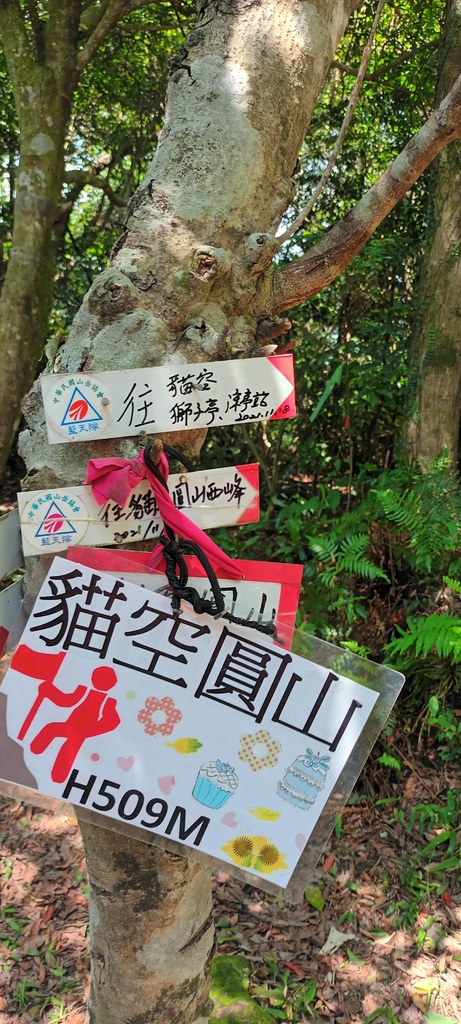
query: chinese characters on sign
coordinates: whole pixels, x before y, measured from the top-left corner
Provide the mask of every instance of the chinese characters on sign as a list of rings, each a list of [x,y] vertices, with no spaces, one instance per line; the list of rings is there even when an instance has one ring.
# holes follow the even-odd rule
[[[378,699],[379,692],[265,641],[261,636],[188,612],[172,615],[170,602],[162,596],[90,568],[55,558],[4,680],[9,738],[22,745],[25,763],[40,791],[196,847],[227,863],[239,864],[258,877],[269,874],[276,884],[286,888],[300,855],[299,835],[307,840]],[[255,774],[260,808],[255,809]],[[263,826],[253,818],[264,818]]]
[[[126,505],[122,509],[116,502],[108,501],[101,507],[93,496],[91,487],[84,485],[70,489],[47,490],[19,493],[18,497],[24,554],[56,553],[83,542],[90,546],[130,543],[155,539],[162,532],[163,522],[159,515],[155,496],[147,481],[143,479],[133,491]],[[169,476],[169,488],[174,504],[203,529],[221,526],[241,524],[259,519],[259,496],[258,465],[250,465]]]
[[[233,615],[265,625],[275,625],[277,642],[289,649],[292,641],[303,571],[303,565],[235,559],[235,564],[242,574],[242,580],[227,579],[223,571],[217,570],[218,583],[224,598],[225,608]],[[75,547],[66,556],[74,563],[82,564],[144,587],[148,590],[169,596],[170,592],[167,579],[162,570],[162,561],[154,571],[148,569],[151,552],[100,550],[95,551],[85,547]],[[209,580],[198,558],[186,555],[185,560],[189,576],[187,585],[196,589],[202,598],[211,600],[212,594]]]
[[[110,437],[133,436],[141,432],[156,433],[271,419],[287,418],[295,416],[293,361],[290,354],[204,364],[182,364],[103,373],[93,376],[48,374],[40,378],[49,440],[51,444],[76,441],[88,441],[98,436]]]

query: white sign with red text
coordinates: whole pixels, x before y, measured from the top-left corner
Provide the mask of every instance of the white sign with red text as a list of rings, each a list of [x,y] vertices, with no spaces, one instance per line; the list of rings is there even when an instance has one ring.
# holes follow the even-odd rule
[[[183,364],[89,374],[48,374],[41,377],[43,401],[50,444],[76,441],[81,442],[101,437],[107,438],[132,436],[144,432],[148,434],[292,417],[296,415],[292,354],[286,354],[218,362]]]
[[[18,499],[24,555],[51,553],[56,554],[70,546],[83,544],[93,546],[142,542],[159,537],[163,528],[163,521],[159,515],[155,495],[147,480],[142,480],[134,489],[124,509],[111,500],[101,506],[96,502],[89,485],[18,493]],[[259,477],[257,463],[248,465],[171,475],[169,479],[169,489],[174,504],[198,526],[205,530],[215,527],[238,525],[259,520]]]
[[[190,611],[173,614],[169,599],[80,564],[56,557],[43,584],[1,688],[7,699],[7,731],[9,740],[22,747],[25,766],[38,791],[103,814],[115,822],[129,823],[213,855],[228,866],[236,865],[285,889],[315,824],[379,697],[378,691],[268,642],[263,636]],[[4,778],[9,779],[9,762],[5,762]]]

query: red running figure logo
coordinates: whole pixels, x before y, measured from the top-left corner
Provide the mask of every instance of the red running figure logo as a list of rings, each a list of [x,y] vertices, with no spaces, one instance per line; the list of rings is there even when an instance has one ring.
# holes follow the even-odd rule
[[[25,645],[20,645],[14,655],[11,664],[12,668],[29,677],[42,680],[38,688],[38,694],[19,731],[17,739],[22,742],[44,700],[48,700],[56,707],[74,707],[66,721],[47,723],[30,742],[30,751],[35,754],[41,754],[57,737],[65,739],[54,762],[51,772],[52,782],[61,783],[67,779],[78,753],[86,739],[113,731],[117,728],[121,721],[116,708],[116,699],[107,695],[107,691],[113,688],[117,682],[116,672],[108,666],[101,666],[93,670],[91,677],[91,686],[80,684],[70,694],[60,690],[53,682],[66,656],[66,652],[55,654],[38,653]]]

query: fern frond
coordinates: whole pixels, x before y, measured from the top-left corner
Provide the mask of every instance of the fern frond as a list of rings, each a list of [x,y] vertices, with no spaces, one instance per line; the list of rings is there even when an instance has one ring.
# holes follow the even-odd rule
[[[426,617],[420,617],[416,621],[408,620],[406,633],[394,638],[386,648],[386,652],[390,657],[400,654],[406,654],[411,648],[417,657],[421,656],[426,657],[433,648],[440,659],[449,659],[452,664],[458,664],[461,660],[461,619],[445,613],[439,615],[433,614]]]
[[[337,549],[337,542],[335,538],[328,536],[308,536],[307,539],[312,552],[320,562],[330,561],[331,557],[336,555]]]
[[[452,578],[444,575],[443,580],[444,584],[460,595],[461,595],[461,584],[459,581]]]
[[[337,576],[339,570],[336,563],[324,570],[318,574],[318,579],[328,587],[332,587]]]
[[[457,479],[448,476],[443,464],[443,469],[434,469],[432,476],[417,478],[412,487],[405,488],[401,493],[389,487],[374,491],[378,505],[391,527],[403,536],[408,559],[417,570],[430,572],[435,561],[440,559],[440,555],[453,550],[461,544],[461,490]]]
[[[332,563],[326,566],[319,574],[318,578],[328,586],[332,586],[339,573],[344,572],[363,577],[370,580],[380,578],[389,582],[386,573],[372,562],[366,553],[370,543],[367,533],[344,536],[339,542],[333,537],[308,537],[312,551],[320,563]]]
[[[399,760],[391,754],[385,752],[377,758],[377,762],[387,767],[393,768],[396,771],[401,772],[401,764]]]

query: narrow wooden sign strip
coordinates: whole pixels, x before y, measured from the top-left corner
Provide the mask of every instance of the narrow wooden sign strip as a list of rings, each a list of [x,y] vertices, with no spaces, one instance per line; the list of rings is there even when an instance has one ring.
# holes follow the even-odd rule
[[[280,355],[206,363],[184,364],[88,374],[45,375],[40,379],[49,440],[51,444],[135,435],[144,432],[149,434],[291,417],[295,415],[293,355]]]
[[[0,580],[20,567],[23,563],[23,557],[19,525],[19,513],[17,508],[0,517]]]
[[[111,501],[98,505],[89,486],[84,485],[72,487],[19,493],[18,497],[24,554],[55,553],[75,545],[97,546],[141,542],[158,537],[163,527],[163,521],[159,515],[156,500],[148,481],[142,480],[134,490],[124,508]],[[168,482],[171,495],[176,506],[203,529],[241,524],[259,519],[259,468],[257,463],[196,472],[171,475]]]
[[[0,591],[0,654],[2,653],[10,630],[17,615],[21,604],[23,594],[22,577]]]

